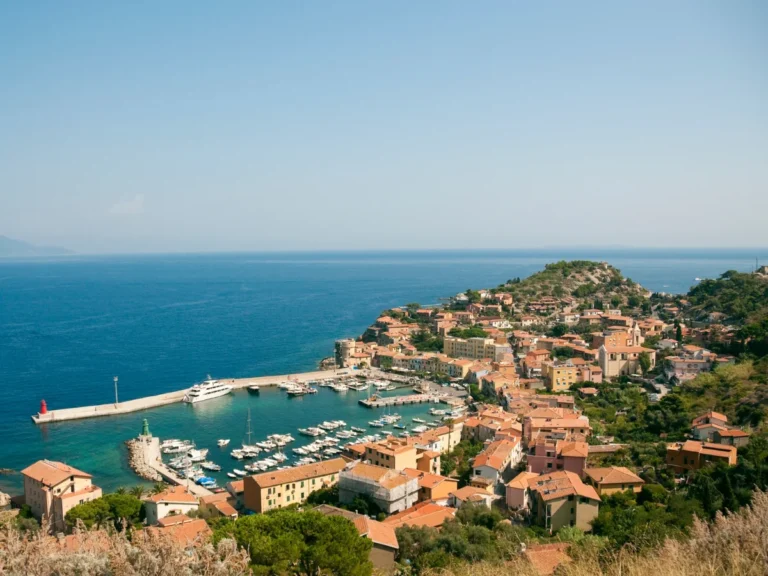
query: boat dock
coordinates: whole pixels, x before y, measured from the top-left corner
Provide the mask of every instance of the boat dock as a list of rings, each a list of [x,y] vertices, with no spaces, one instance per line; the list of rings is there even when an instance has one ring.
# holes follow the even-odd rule
[[[412,394],[414,395],[385,397],[373,397],[366,399],[360,399],[359,403],[368,408],[378,408],[392,406],[396,406],[425,403],[437,403],[440,401],[437,396],[429,394]]]
[[[214,493],[188,479],[184,479],[179,476],[170,468],[160,461],[152,462],[152,468],[160,474],[166,482],[177,485],[183,486],[192,494],[197,497],[207,496]]]
[[[115,403],[49,410],[44,413],[40,412],[31,416],[34,423],[39,424],[108,416],[130,413],[175,403],[182,401],[188,389]],[[283,381],[306,382],[319,379],[335,378],[349,375],[352,370],[345,369],[335,370],[317,371],[295,374],[232,379],[219,379],[220,381],[231,385],[236,389],[244,388],[255,383],[260,386],[274,386]]]

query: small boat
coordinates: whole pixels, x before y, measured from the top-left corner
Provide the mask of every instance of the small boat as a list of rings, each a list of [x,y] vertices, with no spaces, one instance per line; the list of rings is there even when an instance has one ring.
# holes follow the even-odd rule
[[[278,454],[275,454],[270,458],[280,463],[286,461],[288,457],[285,455],[281,453],[276,453]]]
[[[237,479],[238,477],[237,475],[231,472],[227,472],[227,476],[234,479]]]
[[[326,431],[320,428],[316,427],[310,427],[306,428],[300,428],[299,433],[304,435],[313,437],[320,436],[326,434]]]
[[[250,393],[251,392],[258,393],[260,390],[260,388],[258,384],[251,384],[247,386]]]
[[[217,443],[219,447],[223,447],[227,446],[230,442],[230,439],[219,439]]]
[[[360,433],[364,433],[367,431],[363,428],[354,426],[350,428],[353,432]]]
[[[379,420],[375,420],[373,421],[369,421],[369,426],[374,427],[384,427],[385,424],[381,421]]]
[[[416,417],[415,417],[411,420],[414,422],[422,424],[426,423],[427,422],[423,419]]]
[[[393,428],[404,430],[405,428],[405,426],[401,424],[398,423],[393,425]]]
[[[413,427],[412,431],[415,433],[420,434],[427,431],[428,430],[427,426],[423,425]]]
[[[234,469],[233,472],[238,476],[243,477],[247,475],[247,472],[243,470],[238,469]]]

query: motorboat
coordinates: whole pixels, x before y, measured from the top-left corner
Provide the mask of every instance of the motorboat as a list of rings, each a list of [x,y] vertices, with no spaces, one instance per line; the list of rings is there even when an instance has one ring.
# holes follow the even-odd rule
[[[238,477],[237,475],[231,472],[227,472],[227,476],[234,479],[237,479]]]
[[[258,384],[252,384],[254,383],[250,384],[249,383],[248,388],[249,392],[258,393],[260,390],[260,388]]]
[[[326,431],[320,428],[316,427],[310,427],[306,428],[300,428],[298,433],[308,436],[315,437],[320,436],[326,434]]]
[[[384,427],[385,423],[380,420],[375,420],[373,421],[369,421],[369,426],[374,427]]]
[[[243,470],[238,469],[234,469],[233,472],[238,476],[243,477],[247,475],[247,472]]]
[[[230,439],[219,439],[217,443],[219,447],[223,447],[227,446],[230,442]]]
[[[427,422],[423,419],[416,417],[415,417],[411,420],[414,422],[422,424],[426,423]]]
[[[232,390],[232,386],[219,381],[210,379],[210,375],[207,380],[194,386],[188,390],[183,399],[184,402],[195,404],[199,402],[216,398],[229,394]]]

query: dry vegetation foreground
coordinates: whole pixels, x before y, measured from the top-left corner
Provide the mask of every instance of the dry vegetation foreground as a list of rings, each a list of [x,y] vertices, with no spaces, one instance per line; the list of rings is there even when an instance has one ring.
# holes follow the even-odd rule
[[[688,540],[669,540],[659,549],[644,555],[637,555],[627,548],[606,558],[596,549],[571,547],[572,561],[559,566],[556,571],[557,576],[765,576],[768,572],[768,493],[755,491],[752,506],[743,508],[739,513],[725,516],[719,514],[712,524],[696,520]],[[459,576],[496,576],[503,574],[526,576],[537,576],[541,574],[523,557],[508,563],[502,568],[492,564],[463,565],[444,574]]]
[[[170,538],[139,532],[130,540],[122,533],[107,534],[102,531],[81,532],[62,541],[37,533],[23,533],[11,525],[0,529],[0,575],[58,576],[91,575],[129,576],[182,575],[224,576],[249,574],[247,553],[238,550],[231,540],[223,540],[216,546],[209,543],[201,543],[185,548]],[[564,576],[764,576],[768,570],[768,493],[755,491],[752,505],[733,515],[719,515],[713,523],[695,522],[689,540],[669,540],[659,549],[645,555],[635,554],[628,548],[606,557],[588,544],[571,546],[572,561],[558,566],[556,574]],[[501,574],[532,576],[539,574],[524,555],[501,566],[488,563],[458,565],[442,574],[460,576],[497,576]],[[298,566],[295,574],[302,574]]]

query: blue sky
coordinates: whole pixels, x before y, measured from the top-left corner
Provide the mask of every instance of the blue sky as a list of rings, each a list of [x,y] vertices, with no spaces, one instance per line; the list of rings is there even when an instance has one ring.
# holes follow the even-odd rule
[[[718,2],[681,0],[673,2],[226,2],[0,2],[0,234],[90,252],[313,249],[504,248],[583,245],[614,246],[767,246],[768,230],[768,2]]]

